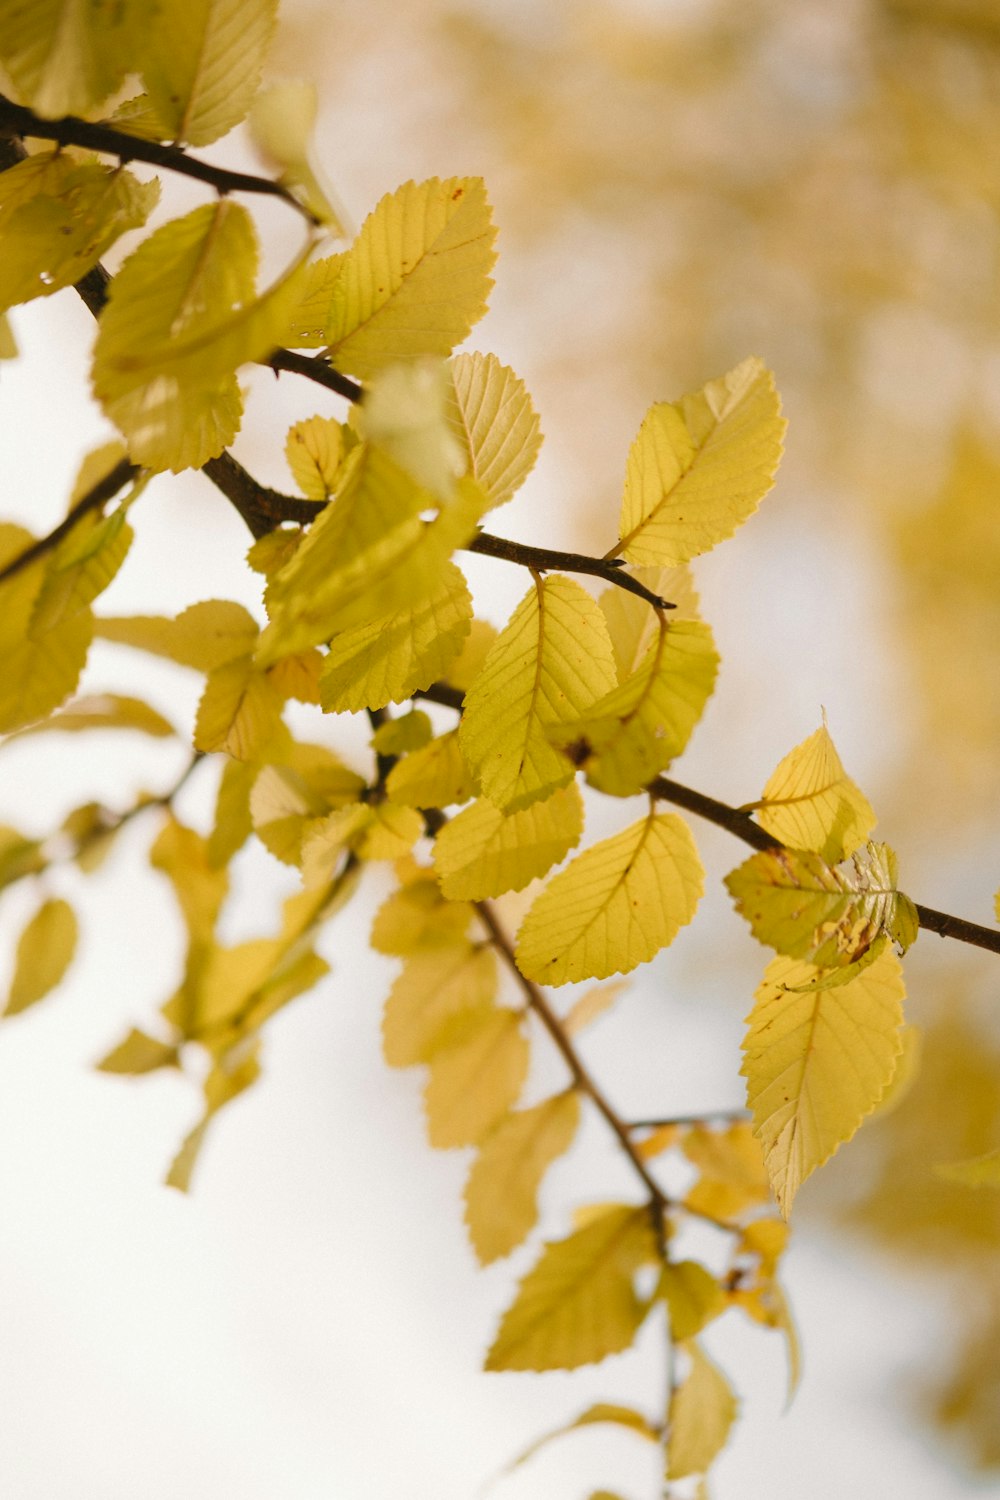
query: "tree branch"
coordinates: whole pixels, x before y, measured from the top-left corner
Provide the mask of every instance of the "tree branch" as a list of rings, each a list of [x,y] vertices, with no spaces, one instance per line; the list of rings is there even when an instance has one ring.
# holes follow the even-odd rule
[[[262,362],[277,372],[288,372],[298,374],[319,384],[354,403],[360,403],[363,398],[363,391],[361,385],[336,370],[325,360],[315,356],[308,356],[292,350],[282,348],[275,351]]]
[[[81,518],[91,511],[98,509],[114,497],[126,484],[140,473],[140,469],[126,459],[122,459],[104,477],[99,480],[72,506],[64,519],[50,533],[34,542],[24,551],[0,569],[0,584],[16,575],[31,563],[55,548]]]
[[[530,546],[480,532],[464,549],[531,568],[540,572],[554,570],[593,575],[636,595],[656,609],[674,609],[675,605],[661,598],[632,576],[621,571],[626,562],[621,558],[597,559],[585,555]]]
[[[291,496],[262,485],[226,450],[217,457],[206,461],[201,470],[233,505],[254,537],[258,539],[274,530],[283,522],[307,524],[315,520],[325,503]]]
[[[73,116],[52,120],[41,118],[28,108],[17,104],[0,94],[0,135],[49,139],[61,145],[72,145],[118,157],[123,164],[136,160],[204,182],[222,196],[235,191],[278,197],[315,225],[319,222],[314,214],[280,183],[272,179],[218,167],[191,157],[180,147],[143,139],[106,123],[92,122]]]

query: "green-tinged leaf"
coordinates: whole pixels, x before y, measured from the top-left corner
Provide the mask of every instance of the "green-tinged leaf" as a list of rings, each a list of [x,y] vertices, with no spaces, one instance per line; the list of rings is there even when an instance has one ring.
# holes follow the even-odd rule
[[[430,719],[422,710],[414,710],[395,719],[388,719],[377,727],[372,736],[371,744],[376,753],[385,756],[396,756],[424,746],[430,741],[433,731]]]
[[[424,832],[423,820],[416,810],[386,802],[373,805],[363,804],[344,807],[330,814],[304,833],[301,857],[302,877],[307,886],[319,885],[332,879],[343,854],[349,852],[362,861],[396,860],[407,854]]]
[[[920,924],[913,904],[897,887],[897,863],[895,853],[885,844],[868,843],[847,861],[833,867],[817,854],[787,849],[761,850],[730,874],[725,881],[739,912],[747,919],[757,940],[792,958],[804,959],[818,968],[845,967],[861,958],[884,932],[905,950],[916,938]]]
[[[531,1108],[507,1115],[483,1142],[470,1171],[465,1190],[465,1219],[473,1247],[481,1264],[486,1265],[510,1253],[528,1235],[538,1218],[537,1196],[543,1176],[553,1161],[569,1149],[578,1128],[580,1110],[577,1094],[569,1090]]]
[[[277,0],[160,0],[153,13],[143,74],[150,103],[171,139],[198,146],[217,140],[245,118],[259,83],[262,65],[269,46],[277,12]]]
[[[689,1361],[689,1369],[685,1379],[672,1392],[668,1411],[667,1478],[671,1480],[706,1472],[724,1446],[738,1411],[738,1404],[723,1373],[692,1339],[682,1346]]]
[[[104,693],[85,696],[72,701],[62,710],[42,722],[22,731],[22,735],[53,731],[74,732],[96,729],[132,729],[159,738],[174,736],[176,732],[171,724],[153,708],[142,700],[131,696]]]
[[[316,416],[294,424],[289,430],[286,440],[285,453],[289,468],[303,495],[307,498],[319,501],[326,501],[335,490],[342,464],[354,440],[350,429],[333,419]]]
[[[483,183],[479,178],[432,179],[418,184],[410,181],[382,200],[365,222],[355,243],[337,262],[324,324],[325,340],[335,367],[365,379],[390,363],[427,356],[448,356],[485,312],[495,255],[495,233]]]
[[[633,1408],[605,1403],[599,1403],[590,1407],[574,1420],[551,1431],[532,1443],[508,1466],[510,1471],[520,1466],[555,1439],[591,1425],[610,1424],[624,1428],[652,1442],[660,1442],[661,1432],[649,1419]],[[600,1491],[590,1495],[590,1500],[619,1500],[606,1491]]]
[[[424,1094],[430,1145],[442,1149],[476,1144],[492,1130],[518,1099],[528,1073],[529,1045],[523,1030],[523,1019],[519,1012],[505,1008],[488,1007],[460,1014],[445,1026],[429,1059],[429,1075]]]
[[[468,692],[459,733],[463,752],[486,797],[507,812],[517,811],[567,785],[575,776],[572,761],[551,744],[551,732],[557,725],[576,720],[615,685],[613,659],[603,615],[593,598],[572,580],[558,575],[537,579],[490,650],[481,671]]]
[[[505,1314],[486,1360],[486,1370],[528,1370],[569,1369],[595,1362],[630,1346],[650,1306],[635,1293],[635,1273],[657,1259],[657,1247],[648,1208],[617,1204],[600,1212],[563,1240],[547,1243],[537,1264],[521,1282],[514,1302]]]
[[[199,467],[222,451],[239,429],[243,404],[234,372],[242,364],[264,356],[278,345],[288,311],[297,296],[298,265],[258,298],[254,294],[257,242],[251,217],[226,197],[159,228],[128,258],[114,279],[100,321],[93,368],[93,388],[107,415],[124,433],[133,460],[155,470]]]
[[[423,599],[336,635],[331,642],[320,678],[320,701],[326,712],[352,712],[404,701],[442,676],[453,661],[469,628],[473,606],[463,574],[453,563],[446,563],[441,569],[435,589]]]
[[[32,156],[4,172],[0,194],[0,309],[53,293],[78,281],[123,233],[144,223],[159,199],[159,182],[140,183],[131,173],[89,161],[82,162],[55,149]]]
[[[620,523],[620,540],[613,552],[637,564],[672,566],[703,553],[729,536],[753,513],[771,486],[780,457],[785,426],[771,374],[757,358],[749,358],[724,376],[676,402],[652,406],[629,453]]]
[[[561,725],[554,738],[570,751],[576,764],[582,765],[591,783],[610,795],[626,796],[638,792],[684,750],[713,690],[719,660],[709,627],[701,622],[683,621],[675,623],[663,619],[643,661],[635,673],[601,699],[578,722]]]
[[[52,629],[34,623],[33,613],[49,576],[53,558],[47,557],[30,564],[0,584],[0,733],[10,733],[46,716],[74,691],[85,662],[93,630],[90,611],[83,608]],[[0,523],[0,567],[22,555],[36,538],[19,526]]]
[[[452,899],[481,900],[513,890],[520,890],[558,863],[578,843],[583,827],[583,803],[577,787],[573,784],[520,811],[506,814],[486,799],[479,799],[442,828],[435,839],[434,861],[444,895]]]
[[[106,617],[95,621],[95,634],[100,638],[131,646],[207,673],[246,654],[253,649],[258,635],[258,625],[243,606],[231,601],[212,600],[193,604],[174,619],[154,616]]]
[[[224,751],[238,760],[253,760],[272,747],[282,747],[288,738],[281,716],[283,700],[265,674],[255,669],[252,656],[247,655],[225,663],[210,672],[199,704],[194,735],[194,747],[203,752]]]
[[[133,1028],[120,1043],[97,1064],[98,1071],[126,1075],[141,1075],[163,1068],[180,1066],[179,1053],[177,1047],[154,1038],[139,1030]]]
[[[307,266],[300,284],[299,297],[291,312],[280,343],[285,346],[320,348],[326,341],[326,329],[330,316],[331,307],[345,259],[346,251],[312,261]]]
[[[450,425],[446,409],[448,378],[445,364],[438,360],[422,359],[414,362],[390,364],[369,379],[359,419],[363,432],[437,499],[447,501],[454,491],[455,481],[467,470],[463,451]]]
[[[255,146],[271,170],[276,171],[281,182],[318,222],[340,238],[346,238],[345,216],[330,189],[321,182],[310,161],[312,138],[318,106],[316,86],[298,79],[271,84],[256,95],[249,117],[249,125]]]
[[[555,876],[538,897],[519,930],[516,961],[524,976],[543,984],[556,985],[628,971],[656,955],[693,916],[703,889],[704,871],[687,824],[674,814],[651,814],[624,831],[589,848]]]
[[[760,1143],[754,1134],[749,1122],[738,1121],[724,1128],[711,1129],[704,1125],[694,1125],[686,1130],[681,1143],[684,1154],[698,1169],[700,1176],[684,1200],[686,1207],[720,1221],[730,1221],[768,1202],[771,1196],[769,1180]]]
[[[856,1132],[866,1115],[871,1113],[889,1084],[901,1051],[900,1031],[904,993],[901,966],[893,951],[886,947],[878,959],[847,984],[831,989],[796,992],[795,987],[815,974],[814,966],[780,955],[769,964],[748,1023],[742,1071],[747,1080],[748,1101],[776,1200],[786,1218],[801,1184]]]
[[[116,90],[130,65],[134,66],[138,4],[91,0],[0,0],[0,59],[24,101],[42,117],[56,119],[68,114],[89,114]]]
[[[53,898],[43,902],[30,919],[22,932],[17,948],[14,973],[3,1014],[7,1017],[20,1013],[42,999],[60,983],[74,955],[78,933],[76,917],[71,907],[63,899]]]
[[[753,805],[762,828],[791,848],[814,851],[833,865],[853,853],[868,837],[877,820],[874,811],[856,784],[847,776],[825,724],[781,761],[764,788],[761,801]]]
[[[119,509],[105,519],[92,515],[83,518],[63,540],[51,555],[44,580],[33,609],[29,631],[36,638],[67,623],[109,586],[123,563],[133,540],[133,531],[125,520],[123,510]]]
[[[492,354],[462,354],[451,360],[448,412],[452,428],[461,445],[467,471],[480,485],[494,507],[510,499],[533,468],[542,442],[539,420],[523,382]]]
[[[407,956],[423,950],[461,946],[474,915],[473,908],[465,903],[444,900],[432,870],[414,864],[405,877],[405,883],[382,904],[374,920],[370,942],[376,951],[389,956]]]
[[[428,1061],[434,1053],[446,1028],[458,1017],[470,1012],[483,1013],[491,1007],[497,988],[496,960],[492,949],[474,945],[463,938],[446,946],[414,952],[408,957],[392,987],[385,1006],[382,1031],[383,1049],[386,1061],[391,1067],[405,1067]]]
[[[666,1263],[661,1274],[659,1293],[667,1303],[671,1336],[676,1343],[681,1343],[693,1337],[727,1308],[726,1292],[716,1279],[703,1265],[691,1260]]]
[[[387,781],[387,791],[391,800],[406,806],[417,808],[444,808],[465,803],[474,795],[475,786],[460,749],[457,729],[432,740],[428,745],[405,756],[391,771]]]
[[[938,1175],[946,1180],[971,1188],[987,1187],[1000,1188],[1000,1147],[978,1157],[956,1162],[936,1164],[934,1170]]]

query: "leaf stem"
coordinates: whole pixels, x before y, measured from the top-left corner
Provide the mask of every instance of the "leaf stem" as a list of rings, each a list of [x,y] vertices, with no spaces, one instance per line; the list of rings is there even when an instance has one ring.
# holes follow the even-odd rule
[[[16,104],[0,93],[0,135],[49,139],[60,145],[71,145],[118,157],[122,164],[136,160],[204,182],[222,196],[236,191],[277,197],[296,210],[313,226],[320,222],[315,215],[278,181],[260,176],[219,167],[189,156],[181,147],[143,139],[103,122],[92,122],[70,115],[54,120],[41,118],[29,108]]]

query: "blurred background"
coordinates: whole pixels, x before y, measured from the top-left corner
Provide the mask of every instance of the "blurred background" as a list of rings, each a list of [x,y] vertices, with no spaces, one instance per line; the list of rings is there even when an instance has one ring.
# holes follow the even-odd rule
[[[678,397],[754,352],[774,368],[791,426],[780,481],[756,518],[695,570],[723,660],[720,685],[676,777],[729,802],[754,800],[779,759],[827,718],[847,770],[868,792],[913,898],[988,924],[1000,875],[1000,681],[995,650],[1000,629],[1000,7],[995,0],[544,0],[431,0],[410,8],[374,0],[285,0],[270,71],[318,83],[317,158],[355,222],[407,177],[484,175],[502,234],[492,307],[469,347],[494,350],[528,382],[547,438],[536,473],[492,529],[525,541],[604,552],[614,536],[626,450],[650,402]],[[159,1185],[173,1151],[200,1111],[196,1089],[174,1074],[128,1083],[90,1071],[128,1026],[147,1023],[179,977],[183,932],[164,882],[144,862],[157,815],[131,823],[97,874],[60,870],[49,882],[82,912],[84,946],[61,992],[0,1031],[0,1369],[6,1413],[0,1485],[22,1500],[208,1500],[212,1496],[464,1500],[492,1481],[499,1500],[580,1500],[602,1486],[638,1500],[658,1494],[655,1455],[633,1436],[598,1430],[564,1439],[506,1478],[495,1478],[520,1448],[597,1400],[630,1401],[658,1414],[663,1359],[649,1328],[633,1353],[570,1375],[477,1375],[497,1319],[538,1245],[479,1272],[460,1224],[465,1153],[431,1154],[424,1140],[417,1076],[387,1072],[379,1056],[379,1010],[395,966],[366,952],[367,923],[387,885],[378,875],[323,940],[333,976],[270,1023],[263,1080],[218,1120],[187,1199]],[[945,1184],[932,1167],[1000,1145],[1000,973],[994,960],[925,934],[908,960],[909,1014],[924,1030],[922,1074],[899,1108],[864,1129],[801,1193],[786,1277],[806,1353],[803,1387],[787,1412],[779,1341],[727,1317],[706,1340],[743,1397],[743,1418],[710,1486],[714,1500],[949,1500],[1000,1492],[1000,1195]],[[632,1118],[738,1106],[741,1027],[765,960],[718,886],[744,851],[714,829],[696,828],[710,884],[699,918],[583,1039],[586,1058]],[[13,313],[22,357],[0,369],[0,456],[5,514],[45,532],[60,518],[80,456],[110,435],[86,393],[90,317],[69,292]],[[133,512],[138,541],[102,612],[173,612],[198,598],[235,597],[260,613],[241,524],[205,479],[159,478]],[[165,789],[184,763],[178,746],[99,735],[11,743],[0,752],[0,819],[36,834],[92,798],[124,808],[139,788]],[[281,449],[291,420],[341,408],[317,388],[253,371],[238,456],[263,481],[289,487]],[[541,1232],[563,1235],[573,1205],[632,1193],[614,1151],[594,1124],[546,1180]],[[198,700],[195,675],[99,643],[83,686],[143,693],[184,730]],[[270,931],[290,872],[250,850],[224,922],[231,940]],[[479,611],[501,625],[526,585],[518,569],[468,558]],[[270,265],[287,261],[299,229],[277,210],[259,214]],[[179,813],[204,826],[213,805],[212,771],[204,767],[184,791]],[[303,731],[357,754],[364,731],[302,718]],[[0,908],[9,950],[33,903],[16,887]],[[204,201],[191,184],[169,183],[160,219]],[[249,146],[237,137],[203,155],[252,167]],[[541,1041],[532,1091],[562,1082]],[[624,825],[631,807],[595,810],[591,833]]]

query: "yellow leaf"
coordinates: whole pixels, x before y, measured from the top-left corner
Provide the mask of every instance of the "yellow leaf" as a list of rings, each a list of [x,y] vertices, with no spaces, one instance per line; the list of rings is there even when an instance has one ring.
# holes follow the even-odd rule
[[[143,73],[150,102],[168,138],[198,146],[217,140],[245,118],[259,83],[262,64],[268,50],[277,14],[277,0],[159,0],[151,21]]]
[[[45,868],[46,861],[42,852],[42,841],[28,838],[17,830],[5,825],[0,825],[0,889]]]
[[[443,808],[464,803],[474,795],[474,783],[460,750],[457,729],[432,740],[428,745],[405,756],[391,771],[387,781],[387,793],[394,802],[416,808]]]
[[[265,674],[255,670],[252,656],[248,655],[226,662],[209,673],[198,709],[194,737],[195,748],[203,752],[224,751],[238,760],[254,760],[270,747],[281,746],[288,734],[282,720],[282,699]]]
[[[618,682],[624,682],[639,669],[660,632],[660,617],[644,600],[619,587],[610,587],[602,592],[598,601],[607,623],[614,653]],[[698,601],[690,568],[683,564],[672,568],[630,568],[629,573],[643,583],[654,594],[675,605],[670,614],[670,623],[699,620]]]
[[[313,84],[294,79],[271,85],[257,94],[248,118],[254,145],[270,168],[280,174],[278,179],[318,221],[339,237],[346,237],[343,221],[344,215],[320,181],[310,162],[310,151],[318,104],[316,88]]]
[[[556,726],[579,718],[614,685],[614,666],[604,618],[594,600],[574,581],[558,575],[536,580],[487,655],[483,668],[468,692],[459,733],[462,749],[471,770],[479,779],[484,796],[509,813],[526,807],[574,779],[574,764],[550,743],[550,731]]]
[[[459,655],[448,668],[447,679],[450,684],[464,691],[468,690],[481,670],[487,656],[497,638],[497,629],[486,621],[474,618],[470,621],[470,628]]]
[[[153,1038],[139,1030],[133,1028],[122,1041],[97,1064],[98,1071],[128,1075],[140,1075],[166,1067],[180,1067],[178,1047]]]
[[[83,518],[59,544],[48,560],[44,579],[32,612],[29,633],[37,639],[43,634],[57,629],[70,621],[91,603],[111,583],[125,559],[133,538],[132,530],[125,521],[123,508],[104,518],[90,515]]]
[[[661,1273],[659,1292],[667,1303],[671,1336],[676,1343],[681,1343],[693,1337],[727,1308],[726,1294],[715,1278],[703,1265],[691,1260],[666,1263]]]
[[[731,1220],[751,1208],[768,1202],[770,1198],[770,1181],[766,1170],[760,1142],[756,1138],[749,1123],[740,1121],[722,1129],[710,1129],[703,1125],[695,1125],[685,1132],[682,1143],[684,1154],[699,1170],[699,1179],[684,1199],[686,1206],[720,1220]]]
[[[325,660],[320,652],[315,649],[284,657],[267,670],[267,678],[282,699],[293,698],[300,702],[319,706],[319,679]]]
[[[758,358],[749,358],[725,375],[675,403],[659,403],[651,408],[629,453],[620,523],[620,540],[612,552],[640,565],[670,566],[690,560],[728,537],[753,513],[771,486],[781,453],[785,426],[771,375]]]
[[[462,354],[450,361],[449,417],[465,458],[467,471],[481,486],[494,507],[510,499],[533,468],[542,442],[539,420],[523,382],[492,354]]]
[[[590,988],[575,1002],[562,1021],[563,1029],[567,1036],[573,1037],[577,1035],[611,1007],[628,986],[626,981],[618,981],[607,985]]]
[[[491,1007],[464,1012],[447,1023],[429,1060],[430,1071],[424,1094],[430,1145],[441,1149],[477,1144],[501,1120],[520,1095],[528,1071],[529,1047],[520,1013],[511,1009]]]
[[[220,1109],[251,1086],[259,1077],[258,1045],[254,1044],[250,1049],[238,1048],[234,1057],[225,1057],[216,1061],[205,1082],[205,1110],[201,1119],[184,1140],[170,1167],[165,1181],[167,1185],[184,1192],[189,1191],[192,1174],[200,1153],[210,1121]]]
[[[311,500],[326,501],[335,490],[341,467],[351,440],[350,430],[334,419],[315,416],[294,424],[289,430],[286,440],[285,453],[289,468],[303,495]]]
[[[134,729],[155,737],[167,737],[175,735],[176,731],[166,719],[144,701],[135,697],[104,693],[85,696],[72,701],[62,710],[40,723],[21,731],[21,735],[52,731],[73,732],[95,729]]]
[[[497,985],[496,962],[491,949],[474,945],[463,938],[446,946],[414,951],[407,959],[391,990],[385,1006],[382,1034],[385,1059],[391,1067],[405,1067],[428,1061],[435,1051],[444,1030],[455,1018],[470,1012],[482,1012],[492,1005]]]
[[[80,280],[122,234],[143,224],[159,199],[159,182],[141,183],[131,173],[102,165],[93,160],[82,162],[56,149],[32,156],[4,172],[2,200],[0,204],[0,240],[4,246],[0,264],[0,309],[53,293]]]
[[[573,784],[518,812],[506,814],[485,799],[478,800],[442,828],[435,839],[434,861],[444,895],[452,899],[480,900],[523,888],[560,861],[579,840],[583,824],[583,804],[577,787]]]
[[[480,1263],[486,1265],[510,1253],[528,1234],[538,1218],[537,1197],[541,1181],[551,1163],[570,1148],[579,1123],[579,1101],[575,1092],[567,1091],[531,1108],[507,1115],[483,1142],[470,1171],[465,1190],[465,1218],[472,1244]]]
[[[874,1113],[882,1117],[892,1112],[904,1101],[920,1074],[923,1052],[923,1033],[921,1028],[911,1023],[903,1024],[900,1032],[901,1050],[890,1082],[879,1100]]]
[[[365,222],[356,243],[337,261],[336,278],[327,312],[325,337],[332,363],[364,380],[389,363],[428,355],[447,356],[485,312],[487,295],[493,284],[488,274],[495,260],[495,232],[482,180],[474,178],[431,179],[419,184],[410,182],[383,198]]]
[[[360,419],[365,436],[387,453],[423,487],[439,499],[447,501],[454,492],[455,482],[466,470],[462,449],[451,428],[446,411],[448,379],[444,362],[422,359],[405,364],[391,364],[375,373],[368,383]]]
[[[507,1467],[511,1470],[521,1465],[554,1439],[585,1427],[598,1424],[609,1424],[625,1428],[652,1442],[659,1442],[661,1437],[659,1429],[642,1414],[633,1408],[605,1403],[599,1403],[590,1407],[574,1420],[546,1434],[531,1444]],[[616,1496],[604,1490],[591,1493],[589,1500],[621,1500]]]
[[[227,758],[223,767],[216,799],[213,827],[207,843],[208,864],[215,869],[223,868],[246,841],[253,829],[249,809],[249,797],[253,781],[258,769],[255,765]]]
[[[0,360],[12,360],[18,357],[18,346],[8,318],[5,313],[0,313]]]
[[[133,56],[137,5],[95,5],[92,0],[0,0],[0,59],[22,97],[41,117],[57,119],[67,114],[89,114],[115,91],[121,82]]]
[[[891,949],[885,948],[876,960],[847,983],[831,988],[795,992],[795,987],[817,976],[813,965],[780,955],[769,964],[748,1023],[742,1071],[747,1080],[748,1101],[775,1196],[786,1218],[801,1184],[856,1132],[865,1116],[872,1112],[892,1078],[901,1049],[900,1030],[904,989],[900,964]]]
[[[211,942],[218,914],[228,891],[228,872],[223,868],[213,868],[208,859],[206,840],[195,831],[181,824],[171,815],[150,850],[150,863],[168,877],[172,885],[192,942],[203,946]]]
[[[556,985],[628,971],[656,955],[692,917],[703,890],[704,871],[687,824],[674,814],[651,814],[624,831],[589,848],[552,879],[533,904],[517,936],[517,963],[525,976],[543,984]]]
[[[22,1012],[46,996],[62,979],[72,959],[76,946],[78,931],[77,922],[72,909],[64,900],[55,898],[44,901],[31,918],[22,932],[17,949],[14,972],[3,1016],[8,1017]]]
[[[263,357],[277,346],[289,309],[298,294],[298,263],[259,298],[254,295],[257,240],[250,215],[226,198],[156,229],[125,262],[113,281],[99,325],[93,368],[93,390],[108,416],[122,430],[134,461],[155,470],[198,467],[219,454],[238,432],[243,402],[234,373],[241,364]]]
[[[94,633],[100,638],[121,643],[207,673],[253,650],[258,634],[258,625],[244,607],[232,601],[212,600],[193,604],[174,619],[154,616],[107,617],[96,620]]]
[[[526,1370],[573,1369],[629,1348],[650,1306],[636,1294],[634,1279],[639,1269],[657,1259],[657,1248],[648,1208],[612,1204],[561,1241],[547,1243],[537,1264],[521,1281],[516,1299],[504,1316],[486,1360],[486,1370]]]
[[[758,810],[758,820],[765,830],[791,848],[816,851],[824,860],[834,864],[853,853],[866,840],[878,819],[863,793],[846,774],[825,724],[783,759],[765,785],[761,801],[744,810]]]
[[[455,564],[445,563],[433,591],[414,604],[406,605],[389,614],[380,613],[372,620],[336,635],[330,643],[319,684],[321,704],[326,712],[356,712],[363,708],[381,708],[392,702],[401,703],[442,676],[455,657],[468,630],[473,607],[465,579]]]
[[[250,796],[249,805],[253,828],[266,847],[282,861],[299,864],[303,839],[310,835],[331,810],[356,803],[365,785],[363,779],[343,765],[337,756],[324,747],[292,742],[283,750],[281,763],[271,763],[263,767],[256,776]]]
[[[936,1164],[934,1169],[940,1177],[970,1188],[987,1187],[1000,1188],[1000,1147],[980,1156],[956,1162]]]
[[[474,913],[472,907],[465,903],[444,900],[432,871],[414,864],[412,877],[386,900],[379,909],[372,927],[371,944],[376,951],[391,956],[407,956],[423,950],[461,947]],[[475,1003],[485,1003],[482,996]],[[491,990],[484,999],[492,998]]]
[[[683,751],[714,687],[718,658],[709,627],[701,622],[669,622],[664,618],[638,671],[595,704],[581,720],[559,726],[557,742],[571,749],[575,763],[582,765],[591,783],[610,795],[627,796],[638,792]]]
[[[869,843],[843,863],[832,867],[818,854],[787,849],[760,851],[724,879],[738,910],[748,921],[755,938],[792,958],[804,959],[818,968],[836,968],[850,965],[863,957],[882,934],[888,934],[905,950],[917,936],[919,924],[913,903],[897,889],[897,863],[895,853],[885,844]]]
[[[737,1402],[723,1373],[692,1339],[682,1346],[689,1362],[688,1372],[681,1384],[672,1391],[668,1412],[667,1479],[672,1480],[706,1472],[725,1445],[729,1432],[738,1410]]]
[[[280,341],[283,346],[320,348],[326,341],[326,328],[331,316],[331,307],[335,296],[339,295],[338,287],[346,251],[310,262],[307,266],[300,284],[299,298],[291,311]]]
[[[348,850],[361,860],[395,860],[407,853],[424,832],[423,821],[415,810],[386,803],[374,805],[357,804],[336,810],[304,832],[300,864],[306,886],[314,886],[330,880],[342,854]]]
[[[50,557],[28,565],[0,585],[0,733],[9,733],[48,715],[75,689],[85,662],[92,634],[92,615],[83,607],[51,629],[43,621],[36,624],[33,616],[54,560]],[[0,523],[0,567],[21,555],[36,539],[19,526]]]

